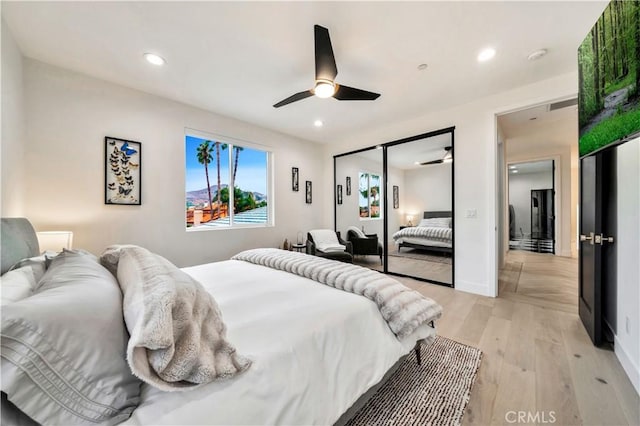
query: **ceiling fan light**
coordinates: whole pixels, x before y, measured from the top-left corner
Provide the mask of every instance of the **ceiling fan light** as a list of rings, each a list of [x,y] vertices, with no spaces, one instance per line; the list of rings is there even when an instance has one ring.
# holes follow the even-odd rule
[[[328,98],[334,95],[336,88],[334,83],[327,81],[318,81],[314,89],[314,93],[316,97],[323,98]]]

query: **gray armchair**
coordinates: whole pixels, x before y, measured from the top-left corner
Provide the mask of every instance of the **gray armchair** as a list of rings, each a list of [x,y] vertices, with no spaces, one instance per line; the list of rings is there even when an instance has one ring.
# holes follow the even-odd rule
[[[306,252],[308,254],[329,259],[336,260],[348,263],[352,263],[353,259],[353,247],[351,243],[342,239],[339,232],[335,233],[340,244],[344,245],[347,248],[343,251],[337,251],[323,252],[317,249],[316,244],[311,233],[307,233]]]
[[[347,230],[347,240],[353,245],[353,255],[378,255],[382,265],[383,257],[383,246],[378,240],[377,234],[367,234],[363,237],[359,236],[354,230]]]

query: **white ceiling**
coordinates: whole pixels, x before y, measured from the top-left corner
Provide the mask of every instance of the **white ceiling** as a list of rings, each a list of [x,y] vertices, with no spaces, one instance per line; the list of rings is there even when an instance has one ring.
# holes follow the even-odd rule
[[[502,115],[498,117],[498,124],[502,130],[506,138],[510,138],[527,132],[531,132],[533,128],[548,128],[560,122],[565,122],[578,128],[578,116],[577,105],[570,106],[550,111],[550,103]]]
[[[509,174],[527,174],[548,172],[551,173],[553,172],[553,160],[545,160],[543,161],[513,163],[509,164]]]
[[[308,140],[328,143],[356,133],[362,129],[385,125],[571,71],[576,71],[576,49],[608,2],[604,1],[502,2],[307,2],[2,2],[2,14],[25,56],[182,102]],[[342,102],[332,99],[310,98],[275,110],[271,105],[289,95],[312,87],[314,74],[313,24],[329,27],[338,68],[337,82],[383,94],[376,102]],[[163,68],[153,68],[142,59],[143,52],[156,52],[168,61]],[[476,61],[478,50],[491,45],[498,51],[493,61],[481,64]],[[526,61],[527,54],[539,48],[548,48],[549,54],[537,61]],[[321,130],[312,126],[316,118],[326,122]],[[427,71],[416,70],[420,63],[428,63]]]

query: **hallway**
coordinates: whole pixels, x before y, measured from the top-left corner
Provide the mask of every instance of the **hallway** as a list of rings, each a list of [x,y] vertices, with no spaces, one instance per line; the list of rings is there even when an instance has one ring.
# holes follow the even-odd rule
[[[499,297],[513,301],[561,311],[571,313],[577,313],[578,287],[578,259],[514,250],[510,250],[507,255],[504,268],[500,270],[499,283]]]

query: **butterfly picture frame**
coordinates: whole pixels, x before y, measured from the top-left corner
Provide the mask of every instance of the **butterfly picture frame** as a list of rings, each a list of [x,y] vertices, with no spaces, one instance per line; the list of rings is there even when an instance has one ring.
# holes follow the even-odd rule
[[[141,205],[141,143],[134,141],[105,136],[105,204],[124,205]]]

